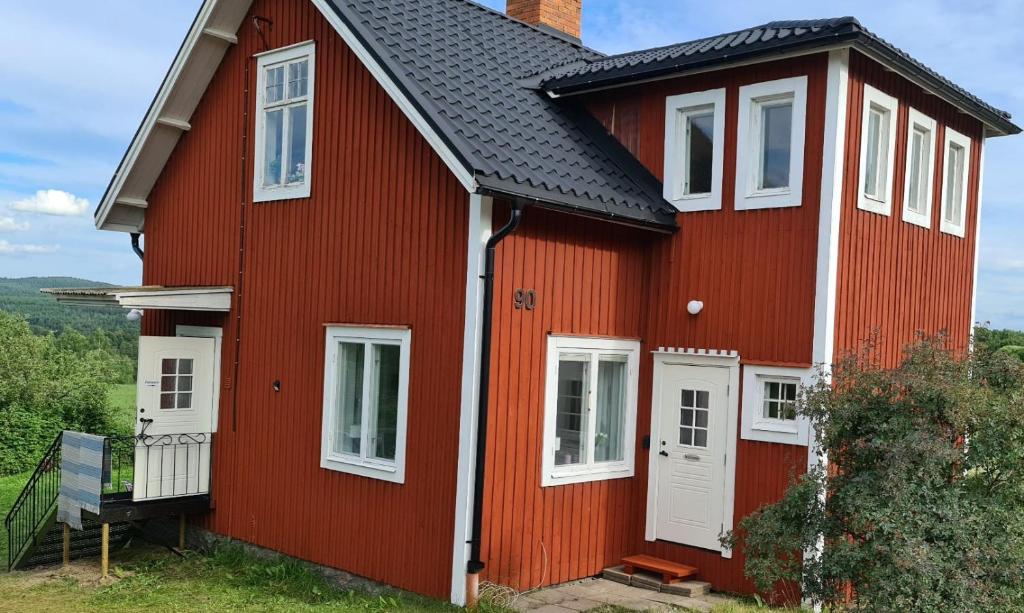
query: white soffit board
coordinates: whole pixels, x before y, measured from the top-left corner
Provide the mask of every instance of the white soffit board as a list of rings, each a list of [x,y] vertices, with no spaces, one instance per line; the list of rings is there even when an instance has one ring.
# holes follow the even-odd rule
[[[237,42],[236,34],[251,5],[251,0],[205,0],[163,83],[101,201],[95,215],[95,224],[98,229],[127,232],[142,232],[144,225],[146,208],[138,205],[148,200],[149,193],[162,171],[182,133],[191,129],[190,119],[229,47]],[[418,130],[468,191],[475,192],[476,185],[471,172],[463,166],[401,89],[378,64],[372,55],[324,0],[311,0],[315,6]]]

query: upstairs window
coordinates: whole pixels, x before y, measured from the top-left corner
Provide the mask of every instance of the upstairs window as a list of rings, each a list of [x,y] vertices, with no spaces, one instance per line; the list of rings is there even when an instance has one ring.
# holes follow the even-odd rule
[[[898,105],[896,99],[883,93],[869,85],[865,85],[861,140],[860,196],[858,205],[860,209],[886,215],[891,213],[893,175],[896,138],[896,120]]]
[[[908,130],[906,154],[906,175],[904,197],[903,220],[930,229],[932,207],[935,139],[935,120],[911,108],[908,115]]]
[[[400,483],[404,482],[404,456],[406,433],[410,342],[411,334],[407,328],[363,328],[331,325],[327,330],[321,467],[334,470]]]
[[[970,139],[966,136],[947,127],[945,131],[944,153],[945,159],[942,192],[942,211],[940,231],[961,237],[965,235],[967,200],[967,186],[969,163]]]
[[[633,476],[633,467],[638,377],[639,342],[635,341],[551,336],[549,340],[545,411],[544,449],[542,486]]]
[[[720,210],[723,161],[725,89],[705,91],[667,97],[666,120],[666,141],[664,197],[682,211]]]
[[[790,78],[744,86],[739,89],[739,118],[736,185],[736,210],[800,206],[802,202],[802,187],[806,110],[807,77]]]
[[[254,201],[258,202],[285,199],[302,198],[310,196],[315,48],[311,42],[265,53],[258,56],[256,133],[255,146]]]

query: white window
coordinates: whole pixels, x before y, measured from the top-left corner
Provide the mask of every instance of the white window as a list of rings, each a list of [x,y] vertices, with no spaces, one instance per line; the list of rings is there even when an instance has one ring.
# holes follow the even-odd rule
[[[798,399],[801,388],[811,383],[811,369],[744,365],[742,422],[741,437],[748,440],[799,445],[808,445],[809,421],[797,413]]]
[[[740,210],[800,206],[802,202],[802,189],[805,133],[807,77],[801,76],[739,87],[739,115],[735,209]]]
[[[550,336],[548,346],[542,486],[633,476],[634,464],[639,341]]]
[[[908,115],[908,129],[906,155],[906,176],[904,192],[903,220],[927,228],[931,226],[934,169],[935,133],[936,121],[910,107]]]
[[[321,467],[398,483],[404,483],[404,469],[411,332],[405,328],[329,326],[326,335],[325,377]]]
[[[969,137],[946,127],[944,147],[944,173],[942,189],[942,211],[940,231],[964,238],[967,207],[967,188],[971,141]]]
[[[310,193],[311,174],[315,52],[314,43],[310,42],[264,53],[258,56],[257,69],[257,107],[255,149],[254,198],[255,202],[308,197]]]
[[[860,196],[858,206],[863,210],[887,215],[891,213],[893,175],[896,138],[896,125],[898,104],[896,99],[868,85],[865,85],[861,136],[860,177]]]
[[[723,169],[725,89],[717,89],[668,97],[666,112],[666,137],[664,197],[682,211],[694,211],[717,210],[721,208],[722,175]]]

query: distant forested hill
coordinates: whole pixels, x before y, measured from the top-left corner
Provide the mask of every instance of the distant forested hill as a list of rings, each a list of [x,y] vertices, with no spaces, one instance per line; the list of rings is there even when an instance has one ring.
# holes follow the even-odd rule
[[[41,294],[39,289],[57,287],[102,287],[111,285],[103,283],[70,277],[27,277],[23,278],[0,278],[0,309],[24,317],[35,333],[53,332],[58,334],[66,328],[71,328],[85,335],[89,335],[99,329],[111,334],[122,331],[138,335],[138,323],[126,321],[124,310],[117,308],[68,306],[58,303],[53,297]]]

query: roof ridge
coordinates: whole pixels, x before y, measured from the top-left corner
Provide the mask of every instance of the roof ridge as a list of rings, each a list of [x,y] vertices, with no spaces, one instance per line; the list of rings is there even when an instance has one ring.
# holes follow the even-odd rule
[[[758,25],[741,28],[733,31],[706,36],[699,38],[652,47],[622,52],[617,54],[607,55],[594,61],[613,60],[634,55],[650,53],[667,49],[687,46],[716,39],[724,38],[760,29],[787,29],[800,26],[792,25],[784,28],[783,24],[797,24],[801,23],[812,24],[819,24],[826,23],[832,27],[843,25],[852,25],[863,30],[864,28],[856,18],[851,16],[829,18],[796,20],[776,20]]]

